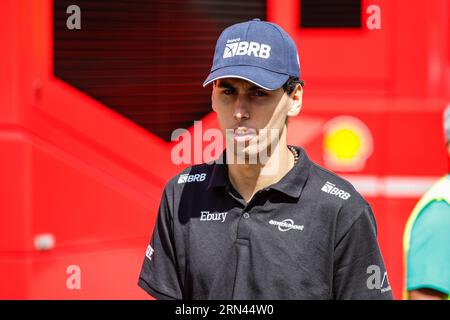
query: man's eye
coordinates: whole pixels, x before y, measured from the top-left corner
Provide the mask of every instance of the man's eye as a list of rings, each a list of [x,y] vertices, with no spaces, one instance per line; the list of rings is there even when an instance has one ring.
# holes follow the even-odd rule
[[[226,89],[221,92],[226,95],[230,95],[234,94],[234,90],[232,89]]]
[[[264,91],[260,90],[256,90],[255,92],[254,90],[254,96],[260,97],[267,96],[267,93]]]

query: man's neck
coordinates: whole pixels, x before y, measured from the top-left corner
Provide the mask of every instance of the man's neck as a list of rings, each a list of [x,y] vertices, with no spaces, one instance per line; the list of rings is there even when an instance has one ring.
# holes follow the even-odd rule
[[[281,180],[294,165],[294,156],[285,143],[279,143],[268,157],[266,163],[248,164],[242,164],[234,163],[228,164],[228,172],[229,178],[233,186],[241,195],[245,200],[247,204],[258,191]]]

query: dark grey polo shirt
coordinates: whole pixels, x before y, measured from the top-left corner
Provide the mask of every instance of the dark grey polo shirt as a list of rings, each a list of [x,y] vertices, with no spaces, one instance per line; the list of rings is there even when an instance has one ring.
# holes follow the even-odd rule
[[[370,206],[350,183],[310,161],[303,149],[296,147],[299,153],[299,161],[280,181],[256,193],[248,204],[233,187],[228,178],[227,165],[217,163],[196,165],[188,168],[168,182],[163,192],[156,224],[144,260],[138,284],[151,295],[160,299],[392,299],[388,278],[377,241],[376,223]],[[225,151],[221,157],[225,159]]]

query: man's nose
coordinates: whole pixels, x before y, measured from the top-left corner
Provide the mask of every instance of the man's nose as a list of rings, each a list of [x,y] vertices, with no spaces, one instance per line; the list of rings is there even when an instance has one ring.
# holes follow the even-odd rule
[[[234,109],[234,115],[235,119],[239,121],[244,118],[246,118],[246,120],[249,116],[248,109],[248,103],[245,98],[241,96],[236,99]]]

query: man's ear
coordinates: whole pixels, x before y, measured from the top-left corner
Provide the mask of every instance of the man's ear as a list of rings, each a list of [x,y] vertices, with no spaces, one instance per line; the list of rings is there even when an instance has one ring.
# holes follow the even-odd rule
[[[302,87],[299,83],[291,94],[291,99],[292,101],[287,114],[289,116],[296,116],[300,112],[302,105],[302,101],[303,89]]]
[[[211,102],[212,110],[217,113],[216,107],[215,106],[214,99],[215,98],[211,97]]]
[[[213,81],[212,85],[211,98],[211,102],[212,110],[215,112],[217,112],[215,105],[214,96],[214,91],[216,87],[216,81]]]

